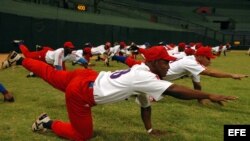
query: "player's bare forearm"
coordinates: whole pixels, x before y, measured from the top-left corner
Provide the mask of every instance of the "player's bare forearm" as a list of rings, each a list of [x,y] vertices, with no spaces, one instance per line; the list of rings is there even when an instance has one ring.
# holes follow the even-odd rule
[[[189,100],[192,99],[209,99],[209,94],[207,93],[196,90],[191,89],[186,87],[174,84],[170,86],[164,93],[165,95],[169,95],[179,99]]]
[[[151,119],[151,106],[145,108],[141,107],[141,117],[143,121],[145,128],[146,129],[148,134],[156,136],[158,136],[166,134],[167,132],[156,129],[154,129],[152,128]]]
[[[169,95],[172,96],[176,98],[187,100],[194,99],[208,99],[212,101],[213,102],[217,103],[221,105],[224,105],[224,102],[228,102],[230,100],[235,100],[239,97],[231,96],[227,96],[221,95],[211,94],[204,92],[196,90],[193,90],[189,88],[183,86],[172,84],[164,93],[165,95]]]
[[[224,72],[218,71],[219,70],[209,69],[208,68],[202,72],[200,73],[203,75],[207,75],[212,77],[221,78],[227,78],[238,79],[240,80],[242,78],[247,78],[248,76],[249,75],[240,74],[236,74]]]
[[[200,73],[203,75],[205,75],[218,78],[232,78],[232,74],[231,73],[221,72],[217,70],[211,69],[206,68],[205,70]]]
[[[141,107],[141,117],[143,122],[146,129],[147,130],[151,129],[152,128],[151,119],[151,106],[145,108]]]

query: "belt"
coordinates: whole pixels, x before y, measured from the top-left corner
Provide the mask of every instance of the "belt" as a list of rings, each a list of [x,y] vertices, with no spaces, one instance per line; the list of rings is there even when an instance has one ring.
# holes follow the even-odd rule
[[[94,84],[94,82],[89,82],[88,86],[89,88],[93,88]]]

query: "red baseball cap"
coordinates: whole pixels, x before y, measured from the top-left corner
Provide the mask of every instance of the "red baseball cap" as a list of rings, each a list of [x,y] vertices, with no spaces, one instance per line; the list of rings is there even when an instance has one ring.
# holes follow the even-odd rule
[[[183,48],[187,47],[185,46],[187,45],[183,42],[182,42],[178,44],[178,47]]]
[[[200,43],[196,43],[195,48],[196,49],[200,49],[198,48],[203,47],[202,43],[198,42]]]
[[[212,48],[208,47],[203,47],[203,46],[199,48],[198,48],[195,54],[195,55],[199,56],[203,56],[207,57],[211,59],[216,58],[216,56],[214,56],[212,52]]]
[[[195,50],[190,48],[187,48],[183,51],[187,54],[185,55],[194,55],[195,54]]]
[[[191,47],[195,45],[195,43],[191,42],[189,44],[190,48]]]
[[[174,48],[176,45],[173,43],[169,43],[171,44],[167,44],[172,48]]]
[[[86,54],[90,54],[91,56],[91,48],[90,47],[87,47],[83,48],[83,53]]]
[[[177,59],[176,58],[171,56],[167,53],[167,51],[164,47],[160,46],[154,46],[156,47],[152,47],[148,49],[143,49],[139,51],[145,56],[146,60],[146,62],[151,61],[157,60],[161,59],[169,61],[173,61]]]
[[[121,45],[119,46],[126,47],[126,43],[122,41],[123,42],[118,43]]]
[[[106,42],[105,44],[106,45],[104,46],[111,47],[111,43],[110,42]]]
[[[69,41],[68,41],[66,42],[65,42],[63,46],[66,48],[72,48],[73,50],[74,46],[73,43]]]

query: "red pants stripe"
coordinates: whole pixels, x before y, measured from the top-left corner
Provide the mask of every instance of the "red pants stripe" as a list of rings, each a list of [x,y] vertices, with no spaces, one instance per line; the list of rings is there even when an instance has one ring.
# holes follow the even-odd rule
[[[28,58],[25,58],[21,64],[27,69],[43,79],[54,87],[60,90],[65,92],[65,96],[68,115],[70,122],[63,122],[58,120],[54,120],[52,127],[53,132],[59,136],[72,140],[83,141],[91,138],[93,134],[93,127],[91,111],[91,107],[95,105],[93,94],[93,88],[89,88],[89,82],[94,81],[98,75],[95,71],[88,69],[78,69],[72,72],[66,71],[59,71],[55,69],[49,65],[43,62]]]

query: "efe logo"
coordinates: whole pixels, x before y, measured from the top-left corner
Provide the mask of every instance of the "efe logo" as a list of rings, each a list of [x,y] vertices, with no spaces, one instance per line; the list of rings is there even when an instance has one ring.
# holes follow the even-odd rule
[[[246,136],[246,129],[228,129],[228,136]]]
[[[250,125],[224,125],[224,141],[249,141],[250,133],[249,134],[250,130]]]

